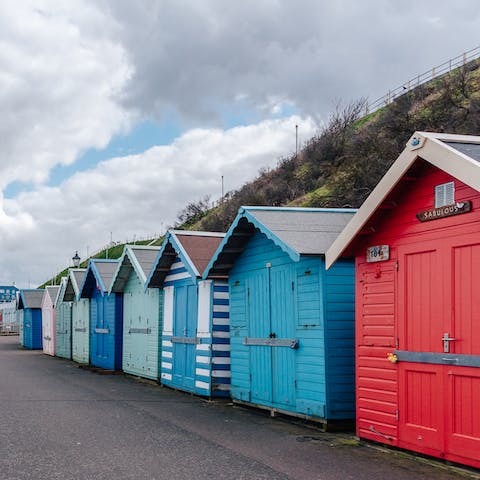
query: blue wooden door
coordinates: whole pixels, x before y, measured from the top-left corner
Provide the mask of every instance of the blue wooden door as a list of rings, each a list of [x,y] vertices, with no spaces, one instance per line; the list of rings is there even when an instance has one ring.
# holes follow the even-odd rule
[[[196,358],[195,354],[197,329],[197,308],[198,300],[197,285],[182,285],[180,286],[175,286],[174,301],[173,348],[173,381],[174,385],[191,390],[194,389],[195,364]]]
[[[23,341],[24,341],[23,345],[28,348],[33,348],[33,329],[32,325],[33,321],[32,316],[32,311],[30,310],[24,310],[24,319],[23,317],[24,325],[24,332]]]
[[[284,265],[270,268],[270,322],[271,334],[273,338],[285,340],[293,340],[295,336],[295,284],[291,265]],[[271,347],[272,359],[272,398],[274,404],[292,408],[295,404],[295,381],[296,369],[295,360],[296,350],[286,346]]]
[[[291,408],[295,406],[295,350],[287,346],[261,346],[262,340],[293,340],[295,336],[295,308],[294,293],[295,285],[291,265],[282,265],[249,272],[247,293],[248,301],[249,337],[256,345],[250,346],[251,401],[255,403]]]
[[[268,339],[271,333],[270,324],[269,283],[269,272],[266,268],[249,272],[247,279],[247,294],[248,336],[253,339]],[[253,345],[249,347],[250,351],[251,398],[252,402],[260,404],[270,404],[272,401],[272,359],[271,346]]]
[[[106,333],[108,330],[108,326],[105,322],[105,300],[99,291],[95,291],[91,298],[90,307],[91,321],[92,333],[91,331],[92,347],[92,364],[103,368],[107,368],[105,363],[108,358],[108,336]]]

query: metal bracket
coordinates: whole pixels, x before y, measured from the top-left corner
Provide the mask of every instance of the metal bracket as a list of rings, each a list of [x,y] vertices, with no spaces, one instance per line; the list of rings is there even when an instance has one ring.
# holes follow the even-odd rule
[[[453,354],[426,352],[418,352],[395,350],[394,352],[397,356],[399,361],[418,363],[435,364],[457,366],[480,367],[480,355]]]
[[[200,344],[200,339],[197,337],[172,337],[171,340],[172,343],[191,344]]]
[[[243,343],[244,345],[249,346],[260,346],[283,347],[288,347],[292,349],[297,349],[299,346],[299,339],[292,339],[270,338],[255,338],[245,337]]]
[[[95,333],[102,334],[109,334],[110,330],[107,328],[95,328],[94,331]]]
[[[129,334],[149,334],[151,333],[151,329],[149,328],[130,328],[128,331]]]
[[[82,328],[75,328],[75,330],[73,331],[78,332],[84,332],[82,333],[86,332],[86,328],[84,327]]]

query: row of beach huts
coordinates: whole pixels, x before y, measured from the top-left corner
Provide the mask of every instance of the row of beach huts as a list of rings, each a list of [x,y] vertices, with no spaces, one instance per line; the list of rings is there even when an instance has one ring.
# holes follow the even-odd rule
[[[86,269],[72,268],[59,286],[19,291],[18,312],[21,345],[94,367],[118,371],[158,381],[169,387],[207,397],[228,396],[237,402],[334,425],[355,420],[359,437],[480,468],[480,295],[480,137],[416,132],[409,140],[405,149],[358,211],[349,209],[242,207],[227,233],[168,231],[160,247],[126,245],[120,260],[90,259]]]

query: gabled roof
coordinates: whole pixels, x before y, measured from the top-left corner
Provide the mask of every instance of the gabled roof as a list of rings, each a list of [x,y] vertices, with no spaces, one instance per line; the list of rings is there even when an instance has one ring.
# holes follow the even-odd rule
[[[61,278],[60,287],[58,291],[57,296],[55,300],[55,305],[59,305],[58,304],[63,302],[64,300],[64,296],[68,277],[63,277]]]
[[[41,309],[44,292],[44,289],[21,289],[19,295],[19,300],[18,309],[33,308]]]
[[[85,298],[90,298],[94,289],[98,285],[102,294],[103,295],[108,292],[115,272],[118,264],[118,260],[108,259],[90,259],[80,290],[80,297]]]
[[[165,237],[146,282],[146,287],[159,288],[163,286],[163,282],[169,271],[177,256],[182,260],[191,277],[197,278],[201,277],[213,254],[224,237],[225,233],[175,230],[169,230]]]
[[[63,301],[70,302],[78,299],[80,294],[80,288],[83,283],[87,269],[71,268],[69,271],[65,288],[63,295]]]
[[[350,220],[357,210],[351,209],[297,208],[279,207],[253,207],[247,206],[241,208],[221,244],[213,256],[206,269],[203,277],[226,277],[236,258],[240,255],[251,236],[258,230],[264,234],[291,257],[293,261],[298,261],[302,255],[323,255],[334,240]]]
[[[55,285],[45,286],[44,296],[42,300],[43,304],[48,297],[54,308],[56,304],[56,302],[55,304],[57,298],[58,292],[60,288],[60,286]]]
[[[132,271],[133,270],[144,286],[156,258],[161,247],[153,246],[126,245],[120,259],[110,287],[110,292],[123,292],[126,284]]]
[[[408,142],[406,147],[365,201],[352,220],[342,232],[328,250],[326,254],[326,267],[329,268],[345,251],[353,240],[360,232],[372,216],[381,206],[388,196],[418,159],[422,159],[458,179],[475,190],[480,191],[480,136],[445,134],[426,132],[415,132]]]

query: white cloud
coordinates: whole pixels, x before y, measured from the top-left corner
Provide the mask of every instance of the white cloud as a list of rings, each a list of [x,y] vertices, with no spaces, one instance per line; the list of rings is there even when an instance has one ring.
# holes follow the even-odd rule
[[[103,148],[114,134],[128,128],[129,116],[116,102],[115,98],[124,87],[131,72],[123,48],[104,35],[101,31],[114,30],[115,23],[99,11],[77,0],[66,3],[60,0],[38,1],[0,2],[0,123],[1,160],[0,165],[0,189],[14,180],[38,183],[45,181],[51,168],[57,164],[70,164],[77,158],[80,152],[92,147]]]
[[[236,189],[246,181],[253,178],[260,168],[275,166],[280,158],[292,153],[295,148],[295,125],[298,124],[302,140],[309,139],[317,130],[312,119],[295,117],[285,119],[264,121],[258,124],[226,130],[202,129],[190,130],[175,140],[171,145],[155,147],[139,155],[115,158],[101,163],[94,169],[76,174],[57,187],[40,187],[35,191],[21,194],[16,199],[4,201],[5,214],[0,220],[0,250],[12,252],[0,258],[0,270],[4,282],[14,280],[25,287],[29,278],[32,286],[43,282],[57,270],[64,268],[76,249],[85,257],[87,244],[91,250],[109,242],[111,231],[115,241],[156,233],[174,222],[177,214],[187,202],[196,200],[210,193],[215,200],[221,194],[221,175],[224,175],[226,190]]]
[[[225,110],[234,108],[235,101],[241,98],[240,108],[247,106],[266,118],[271,112],[273,98],[293,104],[303,116],[326,117],[339,98],[346,102],[369,96],[374,99],[412,77],[477,45],[480,13],[475,0],[459,0],[454,3],[429,0],[421,2],[388,0],[338,0],[334,1],[300,0],[293,2],[267,0],[221,1],[213,0],[173,2],[157,1],[104,0],[103,5],[124,28],[113,33],[128,53],[134,72],[124,96],[125,106],[162,118],[173,109],[191,124],[219,124]]]

